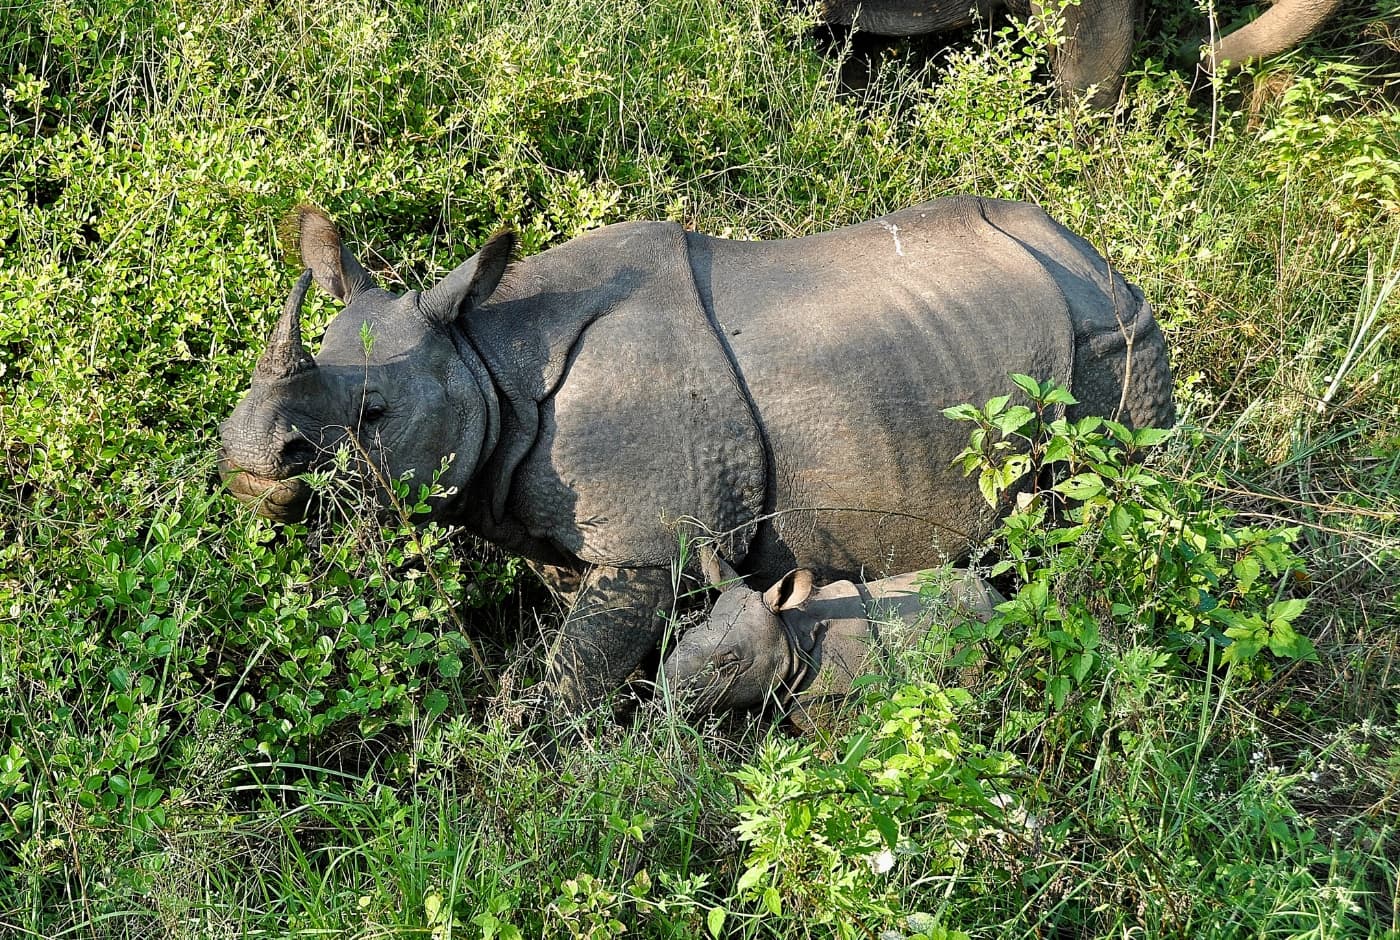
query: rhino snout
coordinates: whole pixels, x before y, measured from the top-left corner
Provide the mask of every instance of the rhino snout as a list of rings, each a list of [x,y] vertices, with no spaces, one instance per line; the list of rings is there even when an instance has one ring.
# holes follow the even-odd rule
[[[701,648],[678,647],[663,663],[662,671],[669,688],[680,695],[694,714],[755,707],[763,703],[765,685],[753,675],[755,664],[735,649],[722,645],[706,644]]]
[[[274,521],[289,522],[304,518],[311,494],[309,484],[295,476],[280,479],[260,475],[244,469],[223,450],[218,461],[218,472],[223,483],[238,500],[254,507],[259,514]]]

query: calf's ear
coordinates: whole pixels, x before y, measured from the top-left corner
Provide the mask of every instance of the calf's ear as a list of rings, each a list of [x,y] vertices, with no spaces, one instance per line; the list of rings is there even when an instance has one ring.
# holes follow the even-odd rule
[[[443,280],[423,294],[420,299],[420,310],[434,321],[445,326],[468,314],[487,299],[496,289],[505,273],[516,245],[516,233],[510,229],[503,229],[492,236],[477,253],[449,273]]]
[[[799,607],[809,598],[814,586],[814,576],[812,570],[800,568],[789,572],[777,583],[764,592],[762,599],[765,606],[774,613]]]
[[[281,227],[283,239],[290,250],[299,256],[303,266],[311,270],[318,285],[343,302],[349,303],[356,294],[374,286],[373,279],[343,245],[336,227],[324,211],[309,204],[300,204],[288,215]]]

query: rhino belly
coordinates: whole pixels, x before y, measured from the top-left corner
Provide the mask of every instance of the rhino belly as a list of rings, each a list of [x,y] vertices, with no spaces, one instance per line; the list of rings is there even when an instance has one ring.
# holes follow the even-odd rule
[[[1067,382],[1073,367],[1074,332],[1065,296],[1051,274],[1018,240],[987,221],[982,200],[959,198],[939,201],[827,234],[785,241],[745,243],[692,237],[692,263],[703,302],[710,306],[735,359],[771,451],[772,522],[760,529],[750,564],[771,575],[794,563],[814,566],[836,575],[873,577],[954,561],[985,538],[997,515],[952,460],[965,447],[971,427],[942,416],[943,409],[964,402],[980,403],[1012,389],[1009,372]]]

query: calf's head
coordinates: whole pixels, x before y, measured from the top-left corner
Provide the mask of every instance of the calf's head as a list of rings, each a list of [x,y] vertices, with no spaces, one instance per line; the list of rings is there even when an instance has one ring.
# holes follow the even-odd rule
[[[310,491],[300,475],[327,464],[347,442],[355,466],[379,483],[412,475],[415,484],[431,482],[445,460],[451,458],[437,485],[448,490],[464,488],[488,452],[498,431],[497,404],[486,370],[462,337],[458,324],[493,293],[508,265],[515,238],[509,230],[492,237],[481,250],[428,291],[397,294],[381,289],[342,244],[334,226],[320,210],[302,206],[295,215],[295,235],[306,270],[297,281],[255,370],[250,390],[221,428],[220,474],[232,492],[267,517],[288,522],[303,516]],[[315,357],[301,343],[300,309],[312,280],[346,304],[330,325]]]
[[[697,712],[761,707],[783,682],[799,672],[798,652],[790,641],[781,613],[804,605],[813,590],[813,574],[804,568],[792,571],[764,593],[748,588],[737,573],[718,556],[706,551],[701,554],[705,577],[722,591],[705,622],[685,631],[662,665],[668,686],[686,696]]]

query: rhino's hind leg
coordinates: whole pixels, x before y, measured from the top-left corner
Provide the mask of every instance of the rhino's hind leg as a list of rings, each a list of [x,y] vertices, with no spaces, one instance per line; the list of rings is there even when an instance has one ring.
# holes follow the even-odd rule
[[[675,595],[670,567],[630,568],[599,566],[585,574],[575,602],[550,652],[547,667],[547,681],[556,704],[573,713],[608,705],[616,691],[643,660],[657,649],[666,624],[664,614],[669,611]]]

